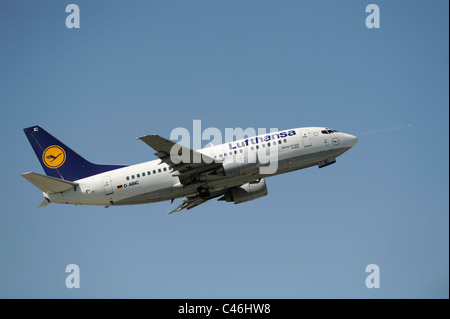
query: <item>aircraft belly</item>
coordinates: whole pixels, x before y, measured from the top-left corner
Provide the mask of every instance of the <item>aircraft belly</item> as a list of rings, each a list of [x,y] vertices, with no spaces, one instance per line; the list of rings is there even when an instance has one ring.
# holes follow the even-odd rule
[[[272,175],[276,175],[313,166],[317,165],[321,161],[325,160],[331,157],[336,157],[341,155],[350,148],[336,148],[324,151],[314,152],[307,154],[303,154],[293,157],[285,159],[279,161],[279,166],[277,172]]]
[[[152,203],[161,201],[161,199],[159,196],[149,197],[148,194],[142,194],[138,195],[119,200],[119,201],[114,202],[114,205],[132,205],[139,204]]]
[[[176,192],[173,187],[171,187],[155,191],[149,192],[133,196],[116,201],[113,205],[127,205],[140,204],[151,203],[169,200],[173,198],[177,198],[189,195],[194,191],[186,189],[182,189]]]

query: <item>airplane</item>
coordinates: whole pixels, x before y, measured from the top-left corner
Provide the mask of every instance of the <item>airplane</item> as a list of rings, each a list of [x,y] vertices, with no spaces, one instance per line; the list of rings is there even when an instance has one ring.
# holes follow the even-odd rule
[[[265,178],[314,166],[321,168],[336,163],[336,158],[354,146],[358,140],[355,136],[324,127],[314,127],[298,128],[269,133],[196,150],[191,149],[157,135],[147,135],[138,138],[156,151],[158,159],[134,165],[115,165],[95,164],[86,160],[53,136],[40,126],[36,125],[23,129],[46,174],[31,172],[20,174],[43,192],[44,200],[39,207],[43,207],[53,203],[84,205],[116,206],[142,204],[166,201],[184,197],[180,205],[168,213],[178,212],[185,209],[189,210],[211,199],[221,197],[217,200],[237,204],[258,199],[268,194]],[[272,151],[276,156],[276,169],[271,173],[263,172],[263,166],[259,153]]]

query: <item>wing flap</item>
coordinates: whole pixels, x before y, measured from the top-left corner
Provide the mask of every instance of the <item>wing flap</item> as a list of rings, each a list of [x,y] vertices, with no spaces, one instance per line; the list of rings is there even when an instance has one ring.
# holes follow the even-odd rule
[[[180,205],[170,212],[167,214],[175,213],[173,212],[178,212],[185,209],[189,210],[214,198],[216,198],[226,193],[231,188],[226,188],[210,193],[210,195],[208,196],[202,196],[198,195],[188,196],[184,199]]]
[[[192,196],[184,199],[180,205],[173,210],[168,213],[169,214],[171,214],[175,212],[178,212],[185,209],[191,209],[201,204],[202,204],[211,199],[212,198],[206,198],[206,199],[199,196]]]
[[[31,183],[41,190],[46,193],[54,193],[63,192],[72,188],[78,186],[78,183],[64,180],[32,172],[20,174]]]

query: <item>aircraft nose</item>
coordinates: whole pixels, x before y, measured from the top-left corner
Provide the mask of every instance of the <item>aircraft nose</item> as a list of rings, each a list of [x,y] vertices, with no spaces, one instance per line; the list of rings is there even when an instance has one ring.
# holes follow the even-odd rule
[[[352,147],[358,142],[358,138],[355,136],[348,134],[347,135],[347,146],[351,148]]]

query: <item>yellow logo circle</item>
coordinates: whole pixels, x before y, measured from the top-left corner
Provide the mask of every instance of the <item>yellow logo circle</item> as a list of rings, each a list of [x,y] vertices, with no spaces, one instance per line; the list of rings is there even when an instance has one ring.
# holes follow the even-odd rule
[[[66,159],[66,154],[64,150],[64,149],[59,146],[55,145],[54,145],[47,147],[44,151],[42,157],[42,159],[45,165],[50,168],[54,169],[58,168],[63,165]]]

